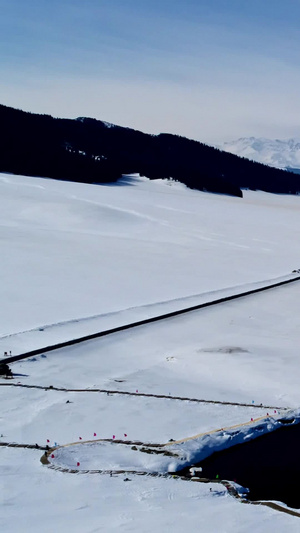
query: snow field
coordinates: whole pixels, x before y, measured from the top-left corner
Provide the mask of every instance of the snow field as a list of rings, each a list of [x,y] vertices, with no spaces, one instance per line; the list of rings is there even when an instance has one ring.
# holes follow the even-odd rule
[[[234,425],[263,415],[266,411],[258,408],[235,407],[222,405],[199,404],[190,402],[133,396],[108,395],[99,393],[74,393],[17,388],[0,387],[1,400],[6,406],[7,412],[14,414],[1,420],[1,431],[4,436],[0,441],[11,442],[46,444],[50,439],[50,445],[77,442],[80,436],[83,441],[93,439],[96,432],[97,438],[112,439],[114,434],[117,439],[141,441],[147,443],[166,443],[171,439],[178,440],[201,432],[206,432],[223,427],[225,420],[227,425]],[[159,411],[160,417],[156,416]]]
[[[67,475],[41,467],[39,460],[39,451],[12,449],[1,450],[0,459],[0,466],[5,475],[5,484],[2,488],[1,495],[2,512],[0,519],[1,528],[9,533],[17,531],[39,531],[46,533],[53,533],[53,529],[60,532],[69,531],[76,533],[102,531],[140,531],[147,533],[172,529],[177,532],[187,528],[191,531],[198,531],[201,526],[206,532],[226,531],[235,531],[239,533],[247,533],[254,530],[259,533],[270,531],[278,533],[287,530],[297,533],[299,529],[298,520],[290,516],[275,512],[267,508],[241,504],[228,495],[226,490],[221,485],[184,482],[174,479],[155,478],[144,476],[128,476],[131,481],[123,483],[124,476],[88,475]],[[16,469],[18,478],[16,483]]]
[[[27,375],[23,382],[28,384],[72,388],[93,388],[161,394],[211,400],[261,404],[282,407],[297,408],[300,402],[298,382],[298,340],[300,305],[298,294],[300,282],[282,287],[173,318],[122,332],[50,353],[44,358],[40,356],[34,361],[26,360],[14,363],[14,372]]]
[[[288,273],[299,266],[299,249],[294,244],[299,234],[299,205],[297,197],[277,197],[269,194],[246,191],[244,199],[212,195],[187,189],[180,184],[161,181],[155,182],[135,177],[129,178],[121,185],[99,186],[1,174],[0,217],[2,259],[0,265],[3,305],[0,312],[1,333],[5,335],[49,324],[126,309],[276,277]]]
[[[299,198],[246,191],[243,200],[191,191],[179,184],[133,177],[111,186],[94,186],[15,176],[0,175],[0,221],[2,300],[0,319],[3,350],[21,351],[71,337],[137,317],[159,314],[179,298],[191,302],[195,296],[287,275],[300,266],[299,231]],[[297,282],[288,286],[96,340],[13,364],[13,371],[20,375],[15,379],[25,384],[71,388],[92,388],[168,395],[296,409],[300,406],[299,379],[299,286]],[[188,527],[191,531],[279,532],[300,530],[298,519],[269,509],[239,504],[218,484],[205,485],[177,480],[130,475],[131,482],[123,482],[124,476],[65,474],[50,469],[40,463],[41,451],[1,448],[0,525],[4,531],[80,532],[111,531],[149,532],[171,530],[177,533]],[[0,386],[1,407],[0,432],[2,441],[45,444],[60,444],[111,437],[162,443],[244,423],[268,414],[264,408],[192,403],[175,400],[85,392],[75,393]],[[117,444],[91,444],[61,448],[56,459],[62,466],[79,462],[82,469],[136,465],[151,470],[163,469],[160,457],[141,453]],[[230,432],[226,431],[169,447],[193,461],[200,450],[226,445]],[[255,423],[243,427],[238,436],[245,438],[255,434]],[[269,418],[264,427],[277,424]]]

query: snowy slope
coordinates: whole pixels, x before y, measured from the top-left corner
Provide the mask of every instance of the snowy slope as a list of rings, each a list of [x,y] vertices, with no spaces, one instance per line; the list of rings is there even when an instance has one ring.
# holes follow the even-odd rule
[[[245,284],[287,274],[300,265],[300,249],[295,245],[299,234],[297,198],[247,192],[244,199],[204,193],[188,189],[177,183],[130,178],[115,185],[105,186],[89,185],[34,178],[2,175],[0,179],[0,218],[2,259],[0,265],[3,305],[0,311],[0,334],[4,335],[63,321],[103,314]]]
[[[249,137],[227,142],[220,146],[221,149],[242,157],[282,169],[286,168],[299,169],[300,167],[300,140],[294,139],[285,140]]]
[[[128,475],[131,481],[124,482],[125,475],[84,474],[85,470],[136,469],[159,472],[170,469],[170,457],[163,465],[161,457],[133,450],[126,445],[97,443],[98,439],[115,439],[165,444],[171,439],[178,440],[198,436],[187,443],[168,447],[179,454],[175,462],[191,460],[209,448],[228,442],[232,426],[241,425],[241,439],[254,436],[259,418],[266,429],[275,426],[279,408],[280,416],[300,406],[299,379],[299,281],[287,286],[88,342],[14,364],[13,369],[18,375],[13,381],[0,380],[0,442],[69,445],[53,453],[52,463],[63,468],[78,468],[79,474],[61,473],[40,464],[41,450],[0,447],[0,524],[3,531],[77,532],[114,531],[147,532],[171,530],[178,533],[188,527],[191,532],[250,532],[299,531],[299,519],[267,508],[241,504],[229,495],[222,485],[195,483],[168,478]],[[0,317],[2,350],[19,351],[139,318],[229,292],[287,274],[300,266],[299,232],[300,214],[299,198],[246,191],[243,199],[200,193],[173,182],[151,181],[137,177],[125,178],[118,185],[96,186],[14,176],[0,175],[0,232],[2,255],[0,266],[2,304]],[[194,403],[181,397],[203,400]]]

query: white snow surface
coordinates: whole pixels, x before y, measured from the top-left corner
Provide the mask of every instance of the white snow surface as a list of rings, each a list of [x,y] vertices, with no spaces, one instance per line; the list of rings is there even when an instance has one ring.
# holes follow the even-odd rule
[[[245,158],[279,168],[289,168],[300,169],[300,139],[289,139],[285,140],[261,138],[250,137],[248,138],[241,138],[232,141],[224,142],[219,148],[223,150]]]
[[[164,531],[247,532],[299,531],[299,519],[264,507],[243,505],[228,495],[223,485],[194,483],[177,479],[129,474],[112,475],[83,473],[87,470],[120,470],[164,473],[198,461],[217,450],[277,428],[279,417],[299,417],[299,281],[282,287],[123,332],[19,362],[12,365],[17,377],[12,381],[1,380],[0,441],[58,446],[49,462],[56,466],[80,470],[78,474],[62,473],[39,463],[42,451],[1,447],[0,519],[1,531],[77,532],[116,531],[145,532]],[[136,176],[126,177],[115,185],[88,185],[1,174],[0,179],[1,297],[1,350],[15,353],[137,320],[257,286],[274,279],[289,279],[300,265],[299,233],[300,211],[299,198],[246,191],[243,199],[192,191],[175,182],[151,181]],[[112,438],[161,445],[178,456],[151,455],[127,445],[100,441]],[[212,400],[218,403],[183,401],[172,396]],[[50,386],[74,391],[33,388]],[[147,397],[147,393],[168,396],[164,398]],[[97,390],[115,391],[111,395]]]

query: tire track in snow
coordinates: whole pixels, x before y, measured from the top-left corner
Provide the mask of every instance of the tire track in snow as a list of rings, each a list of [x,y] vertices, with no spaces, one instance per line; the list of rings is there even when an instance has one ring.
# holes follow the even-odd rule
[[[10,442],[1,442],[0,440],[0,447],[10,447],[17,448],[34,449],[48,451],[49,449],[49,447],[43,446],[36,444],[29,444]]]
[[[8,442],[4,442],[0,441],[0,447],[5,447],[22,448],[43,450],[48,455],[57,449],[71,446],[81,444],[86,444],[98,442],[106,442],[114,444],[122,444],[132,446],[142,446],[148,448],[162,448],[165,444],[145,443],[140,441],[136,441],[116,439],[103,438],[101,439],[96,439],[84,441],[78,441],[58,446],[40,445],[36,443],[34,444],[24,443]]]
[[[284,407],[274,406],[259,404],[235,402],[216,400],[210,400],[186,397],[158,394],[137,392],[102,389],[72,389],[56,387],[51,385],[50,386],[30,385],[19,383],[0,383],[0,387],[19,387],[31,389],[36,389],[48,391],[52,391],[76,393],[100,393],[108,395],[118,395],[142,397],[173,400],[198,403],[224,405],[242,407],[257,408],[273,410],[287,410],[291,408],[286,406]]]

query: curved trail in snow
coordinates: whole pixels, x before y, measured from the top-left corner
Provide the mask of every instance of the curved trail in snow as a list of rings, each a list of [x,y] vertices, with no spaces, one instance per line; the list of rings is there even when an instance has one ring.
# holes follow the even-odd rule
[[[42,464],[46,465],[50,469],[64,473],[79,474],[90,474],[115,475],[134,475],[153,477],[173,478],[185,481],[205,483],[216,483],[225,487],[229,494],[234,497],[242,503],[252,505],[263,505],[276,511],[282,512],[292,516],[300,518],[300,513],[295,510],[277,502],[260,500],[256,501],[249,500],[239,493],[234,483],[227,480],[217,479],[212,479],[197,477],[193,477],[169,472],[169,473],[150,472],[125,469],[112,470],[96,469],[81,470],[77,468],[69,468],[60,466],[50,463],[49,459],[55,450],[73,445],[104,441],[119,444],[135,445],[139,446],[141,443],[122,441],[118,441],[107,439],[98,439],[91,441],[81,441],[60,446],[45,452],[41,459]],[[199,435],[193,437],[189,437],[180,441],[166,443],[161,445],[155,444],[142,445],[150,447],[145,450],[141,449],[139,450],[154,453],[162,453],[161,451],[164,447],[195,438],[197,438]],[[250,423],[246,423],[224,429],[230,429]],[[132,481],[126,477],[123,481]],[[253,422],[263,419],[264,417],[256,419]],[[207,435],[213,432],[208,432],[201,435]],[[161,448],[156,451],[155,448]]]
[[[300,275],[295,276],[284,280],[273,282],[261,287],[256,287],[256,288],[222,297],[185,308],[173,311],[152,317],[111,328],[77,338],[25,352],[15,356],[6,357],[1,361],[8,364],[19,360],[49,352],[106,336],[153,323],[175,317],[184,314],[223,303],[241,298],[279,287],[299,281],[300,281]]]
[[[161,478],[171,478],[180,479],[183,481],[218,484],[224,486],[230,495],[234,497],[242,503],[252,505],[263,505],[277,511],[300,518],[300,513],[277,502],[267,501],[251,501],[242,496],[237,490],[234,484],[227,480],[212,479],[188,476],[171,473],[161,473],[122,469],[114,470],[97,469],[83,470],[76,468],[69,468],[55,465],[50,463],[48,458],[57,448],[48,449],[47,447],[38,445],[1,442],[0,447],[6,447],[32,449],[42,450],[45,452],[41,458],[41,463],[49,468],[49,469],[68,474],[84,474],[91,475],[95,474],[115,476],[122,475],[143,476]],[[138,446],[142,445],[151,447],[153,453],[155,453],[155,447],[162,447],[170,444],[161,445],[155,444],[148,444],[135,441],[125,441],[106,439],[98,439],[104,442],[109,442],[117,444],[134,445]],[[89,441],[74,443],[72,444],[83,444],[86,442],[98,442],[96,441]],[[68,444],[63,447],[73,445]],[[124,480],[132,481],[126,478]]]
[[[82,474],[122,475],[136,475],[152,477],[174,478],[193,482],[216,483],[225,487],[230,495],[236,498],[242,503],[254,505],[264,505],[274,510],[288,514],[300,518],[300,514],[292,509],[288,508],[281,504],[268,501],[250,501],[240,495],[235,486],[230,481],[193,477],[171,473],[148,472],[144,471],[128,470],[124,469],[112,470],[97,469],[81,470],[77,468],[69,468],[56,465],[50,462],[49,458],[57,449],[72,446],[100,442],[105,442],[113,444],[121,444],[129,446],[137,446],[141,448],[137,451],[157,454],[164,453],[164,448],[193,439],[199,438],[199,436],[208,435],[219,431],[236,428],[254,423],[265,418],[264,416],[251,421],[226,428],[222,428],[206,432],[190,437],[176,441],[168,442],[163,444],[149,443],[144,443],[140,441],[135,441],[115,439],[96,439],[85,441],[80,441],[54,447],[44,446],[36,444],[28,444],[11,442],[0,442],[0,447],[31,449],[43,450],[45,452],[41,458],[42,464],[53,470],[63,473]],[[158,398],[163,398],[187,401],[194,401],[204,403],[221,403],[227,405],[241,405],[249,407],[267,407],[265,406],[255,406],[252,404],[237,404],[230,402],[221,402],[192,399],[149,394],[124,392],[123,394],[138,396],[144,396]],[[29,388],[37,388],[47,390],[57,390],[69,392],[69,390],[50,387],[45,387],[6,383],[1,386],[13,386]],[[102,391],[91,389],[75,389],[70,392],[110,392],[112,391]],[[113,391],[113,394],[120,394],[120,391]],[[123,481],[132,481],[126,477]],[[168,451],[169,455],[173,453]]]

